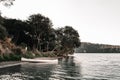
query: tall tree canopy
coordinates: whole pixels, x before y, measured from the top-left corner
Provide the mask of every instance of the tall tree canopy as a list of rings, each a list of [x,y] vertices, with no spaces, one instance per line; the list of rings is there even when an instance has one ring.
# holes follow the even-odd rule
[[[74,49],[75,48],[79,47],[80,45],[80,41],[78,32],[70,26],[65,26],[64,28],[60,28],[56,30],[56,33],[58,37],[58,42],[61,47],[61,50],[65,51],[63,52],[70,52],[71,53]],[[68,54],[69,54],[70,53],[68,53]]]
[[[31,30],[33,30],[29,33],[31,34],[33,38],[32,37],[34,44],[34,46],[32,47],[36,48],[40,48],[38,49],[44,48],[45,49],[47,47],[49,39],[49,36],[52,30],[52,24],[51,20],[47,17],[44,16],[40,14],[34,14],[30,16],[29,17],[27,21],[27,23],[31,26]]]
[[[13,1],[16,1],[14,0],[0,0],[0,3],[2,3],[6,6],[10,6],[13,5]]]
[[[27,34],[31,31],[31,30],[30,26],[25,22],[20,20],[14,19],[8,19],[4,18],[3,20],[3,24],[1,25],[5,26],[5,27],[7,30],[9,34],[9,36],[13,37],[12,38],[12,41],[16,44],[18,45],[22,43],[30,44],[30,42],[28,42],[32,39],[30,39],[30,35]]]
[[[5,27],[7,30],[9,34],[9,36],[12,36],[12,41],[18,45],[21,45],[19,44],[24,43],[32,49],[35,48],[33,49],[37,49],[41,50],[41,49],[45,51],[48,50],[52,50],[54,48],[55,42],[55,35],[56,35],[53,28],[52,27],[52,23],[49,18],[46,17],[41,15],[42,14],[33,14],[35,15],[31,15],[28,19],[29,20],[23,21],[15,19],[11,19],[5,18],[2,20],[4,21],[2,25],[5,26]]]
[[[29,25],[30,24],[33,29],[33,34],[34,34],[38,35],[44,33],[42,32],[47,31],[52,27],[52,23],[51,20],[47,17],[44,16],[40,14],[34,14],[30,16],[29,17],[27,21]]]
[[[7,33],[6,28],[1,25],[0,26],[0,39],[2,40],[6,39],[4,38],[7,37]]]
[[[80,46],[80,41],[78,32],[73,28],[70,26],[66,26],[62,28],[60,28],[56,30],[53,27],[52,29],[52,24],[51,20],[47,17],[44,16],[40,14],[32,14],[34,15],[30,15],[28,19],[25,21],[15,19],[3,18],[1,19],[3,19],[3,23],[0,23],[5,27],[1,27],[1,33],[3,34],[0,34],[1,35],[4,34],[5,30],[4,28],[7,28],[6,29],[9,35],[10,36],[12,37],[12,41],[17,45],[25,44],[27,46],[32,50],[35,51],[41,51],[45,52],[50,51],[57,51],[61,52],[60,54],[61,56],[65,54],[68,54],[73,53],[75,47],[76,48]],[[59,55],[58,53],[57,55]]]

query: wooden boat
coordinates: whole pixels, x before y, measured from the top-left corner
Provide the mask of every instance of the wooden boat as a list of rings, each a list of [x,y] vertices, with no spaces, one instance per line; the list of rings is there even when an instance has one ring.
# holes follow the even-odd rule
[[[21,61],[26,62],[39,63],[58,63],[58,59],[56,58],[39,58],[31,59],[23,58],[22,56]]]

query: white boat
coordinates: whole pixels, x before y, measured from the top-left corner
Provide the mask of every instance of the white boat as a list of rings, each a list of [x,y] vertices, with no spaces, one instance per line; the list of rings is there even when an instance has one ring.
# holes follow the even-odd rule
[[[31,59],[23,58],[22,56],[21,61],[26,62],[39,63],[58,63],[58,59],[56,58],[39,58]]]

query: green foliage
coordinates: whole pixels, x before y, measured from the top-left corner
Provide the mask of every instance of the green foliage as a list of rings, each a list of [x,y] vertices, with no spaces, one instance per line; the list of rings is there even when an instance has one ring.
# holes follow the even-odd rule
[[[9,54],[3,54],[3,57],[4,61],[9,61],[10,59],[10,58]]]
[[[4,28],[1,24],[0,26],[0,39],[3,40],[4,40],[7,35],[7,30],[6,32],[5,26]]]
[[[15,44],[20,45],[22,43],[27,43],[25,44],[32,42],[28,39],[30,39],[30,36],[26,34],[29,33],[30,29],[29,25],[25,22],[20,20],[14,19],[8,19],[4,18],[3,22],[3,26],[5,26],[6,30],[7,30],[10,37],[12,37],[12,40]],[[28,40],[29,40],[29,41],[28,42]]]
[[[78,32],[70,26],[65,26],[64,28],[60,28],[58,30],[56,30],[56,33],[58,38],[57,40],[58,45],[61,46],[59,47],[60,49],[58,49],[62,51],[61,53],[62,53],[63,56],[64,54],[71,54],[71,52],[70,51],[73,50],[74,48],[76,48],[80,46],[80,40],[79,40],[79,35]],[[59,55],[61,55],[60,53]],[[69,53],[68,52],[69,52]]]
[[[29,51],[24,54],[22,56],[26,58],[34,58],[36,56],[31,52]]]
[[[40,49],[44,50],[43,49],[46,50],[49,42],[50,42],[49,38],[51,38],[50,35],[52,34],[52,30],[51,26],[52,28],[52,23],[50,19],[49,18],[44,16],[40,14],[34,14],[30,16],[26,22],[30,25],[31,31],[32,32],[29,32],[32,37],[33,44],[32,42],[33,46],[31,47],[36,48],[39,50],[42,50]]]
[[[35,57],[43,57],[42,53],[38,53],[40,54],[36,54]]]
[[[79,35],[77,31],[70,26],[65,26],[65,28],[61,28],[57,30],[57,34],[59,39],[57,39],[61,41],[61,45],[68,48],[75,48],[80,46],[80,44]]]
[[[21,60],[21,57],[22,56],[18,55],[11,53],[9,56],[11,61],[17,61]]]
[[[0,55],[0,62],[5,61],[17,61],[21,60],[21,56],[17,55],[13,53],[9,53],[11,54],[6,54]]]
[[[14,0],[0,0],[0,3],[2,3],[6,6],[10,6],[13,5],[13,1],[16,1]]]
[[[26,48],[27,46],[27,44],[23,43],[22,43],[19,45],[23,48]]]
[[[17,55],[21,56],[22,53],[21,48],[19,48],[19,47],[11,50]]]
[[[26,54],[22,55],[24,57],[30,58],[34,58],[36,56],[41,56],[45,57],[50,56],[57,56],[53,53],[47,54],[44,54],[44,52],[54,51],[59,52],[57,51],[61,51],[62,55],[65,53],[70,54],[74,48],[76,48],[80,46],[80,41],[78,32],[70,26],[65,26],[64,28],[60,28],[56,30],[52,28],[52,24],[51,20],[47,17],[44,16],[40,14],[32,14],[34,15],[30,15],[28,19],[25,21],[23,21],[15,19],[11,19],[3,18],[3,22],[2,25],[5,26],[6,29],[8,33],[11,38],[13,43],[22,47],[23,48],[29,48]],[[22,52],[21,53],[21,49],[17,48],[19,49],[12,49],[12,51],[16,54],[21,56]],[[32,53],[36,50],[40,51],[38,52],[43,52],[43,54],[38,54]],[[2,29],[1,31],[3,31]]]
[[[43,53],[41,57],[55,57],[57,56],[53,53],[44,53],[44,55]]]
[[[43,52],[35,54],[32,52],[26,52],[28,53],[22,55],[24,56],[22,57],[29,58],[42,57],[56,57],[55,53],[54,52],[50,53],[52,52]]]
[[[0,55],[0,62],[4,60],[4,59],[3,55]]]

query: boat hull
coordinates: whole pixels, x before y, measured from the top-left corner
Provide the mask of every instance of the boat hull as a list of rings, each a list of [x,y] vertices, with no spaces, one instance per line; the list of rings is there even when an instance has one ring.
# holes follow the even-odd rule
[[[36,58],[38,59],[33,59],[21,58],[21,61],[26,62],[39,63],[58,63],[58,59],[54,59],[50,58],[52,59],[49,58],[45,58],[47,59],[43,58],[38,58],[40,59]]]

